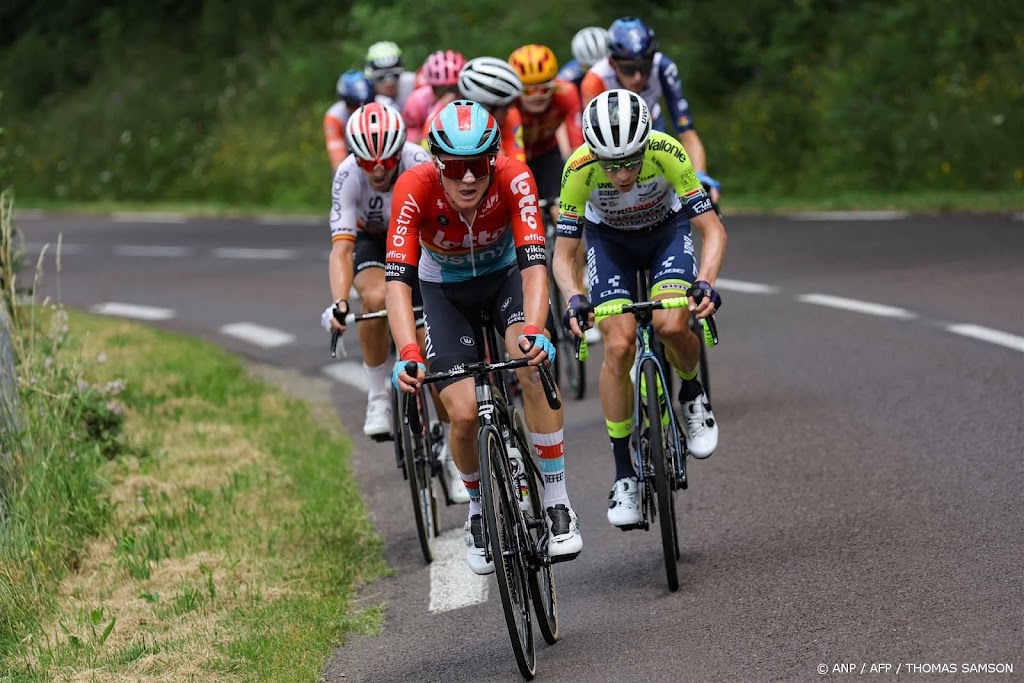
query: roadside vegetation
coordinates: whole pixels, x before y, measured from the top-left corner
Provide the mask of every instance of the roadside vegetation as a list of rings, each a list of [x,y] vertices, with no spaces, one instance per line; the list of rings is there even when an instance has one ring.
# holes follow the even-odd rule
[[[331,648],[352,631],[372,632],[380,622],[377,607],[352,605],[354,588],[385,571],[378,542],[366,517],[347,465],[350,445],[330,407],[294,399],[251,375],[238,358],[211,345],[120,321],[70,313],[48,302],[30,302],[5,268],[5,297],[17,359],[16,407],[7,412],[0,453],[0,681],[315,681]],[[10,239],[10,202],[5,198],[0,216]]]
[[[528,0],[513,4],[489,0],[404,3],[223,2],[114,0],[98,8],[87,3],[11,1],[0,12],[0,117],[9,132],[0,160],[11,163],[21,205],[103,202],[156,202],[326,213],[329,169],[320,125],[340,71],[359,66],[366,46],[381,38],[398,41],[413,69],[432,50],[447,48],[502,57],[524,42],[547,42],[565,62],[574,30],[588,24],[605,25],[627,11],[655,25],[662,49],[677,62],[698,128],[707,147],[710,172],[724,183],[726,206],[899,206],[905,197],[934,197],[937,206],[963,206],[960,194],[995,193],[1016,209],[1024,202],[1024,29],[1024,3],[1002,0],[920,2],[769,0],[682,3],[642,0],[629,8],[604,0],[575,7],[568,21],[563,4]]]

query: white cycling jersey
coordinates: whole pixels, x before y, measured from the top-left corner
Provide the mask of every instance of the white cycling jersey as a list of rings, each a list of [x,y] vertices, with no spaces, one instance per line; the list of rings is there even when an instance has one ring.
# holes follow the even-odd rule
[[[356,157],[351,154],[338,166],[332,185],[332,207],[330,216],[331,242],[343,239],[355,240],[358,230],[370,236],[384,238],[387,232],[390,217],[391,191],[379,192],[371,187],[366,174],[358,166]],[[407,141],[403,147],[396,177],[409,168],[430,161],[431,155],[421,146]]]

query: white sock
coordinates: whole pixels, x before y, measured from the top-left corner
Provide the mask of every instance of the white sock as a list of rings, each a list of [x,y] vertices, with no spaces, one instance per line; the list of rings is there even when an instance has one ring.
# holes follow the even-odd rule
[[[368,384],[368,400],[371,401],[377,398],[386,397],[389,392],[389,386],[391,379],[391,370],[386,362],[376,367],[370,367],[364,363],[364,369]]]

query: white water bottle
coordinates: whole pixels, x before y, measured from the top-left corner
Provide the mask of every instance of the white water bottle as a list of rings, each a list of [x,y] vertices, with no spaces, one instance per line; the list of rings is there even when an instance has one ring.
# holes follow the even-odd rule
[[[527,470],[521,453],[517,447],[513,446],[508,446],[508,452],[511,465],[513,479],[518,481],[519,489],[519,501],[520,509],[526,512],[530,511],[530,501],[526,475]]]

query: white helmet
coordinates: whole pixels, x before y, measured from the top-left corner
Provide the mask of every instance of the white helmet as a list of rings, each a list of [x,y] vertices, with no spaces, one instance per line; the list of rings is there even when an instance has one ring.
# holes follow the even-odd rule
[[[577,32],[572,39],[571,48],[573,56],[582,67],[591,67],[608,55],[608,47],[609,35],[606,29],[599,27],[586,27]]]
[[[516,71],[507,61],[493,57],[478,57],[468,61],[460,72],[458,82],[459,90],[465,98],[486,106],[502,106],[510,104],[522,94],[522,82]]]
[[[402,68],[403,63],[402,56],[402,52],[396,43],[389,41],[381,41],[371,45],[368,49],[365,59],[366,72],[373,72],[381,70]]]
[[[399,111],[391,105],[372,102],[358,108],[347,121],[345,134],[350,151],[359,159],[381,163],[385,160],[400,155],[406,140],[406,126]]]
[[[603,92],[587,104],[582,116],[583,137],[594,154],[597,158],[613,160],[632,156],[645,147],[652,125],[649,109],[644,101],[637,93],[624,89],[617,89]]]

